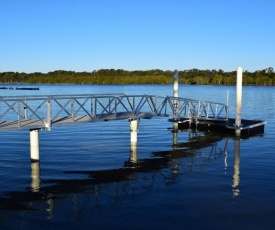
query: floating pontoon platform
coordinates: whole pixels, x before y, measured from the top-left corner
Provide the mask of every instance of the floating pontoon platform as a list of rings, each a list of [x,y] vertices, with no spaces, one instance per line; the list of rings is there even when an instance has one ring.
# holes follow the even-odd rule
[[[235,126],[235,119],[229,118],[228,120],[202,119],[191,120],[189,119],[180,119],[178,122],[179,129],[184,129],[189,128],[201,130],[209,130],[218,131],[224,133],[235,134],[236,130],[240,130],[241,137],[247,137],[255,135],[259,135],[264,134],[264,127],[266,123],[267,125],[267,121],[242,119],[241,121],[241,125],[239,127]]]

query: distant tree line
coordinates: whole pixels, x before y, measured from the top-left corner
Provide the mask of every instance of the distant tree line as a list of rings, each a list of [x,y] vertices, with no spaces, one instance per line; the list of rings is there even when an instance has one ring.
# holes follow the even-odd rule
[[[173,71],[165,71],[157,69],[143,71],[139,70],[133,71],[129,71],[121,69],[102,69],[92,72],[79,72],[59,70],[51,72],[45,73],[36,72],[32,73],[12,72],[0,72],[0,83],[25,83],[32,84],[36,83],[41,84],[171,84],[173,81]],[[236,71],[229,72],[225,72],[222,70],[207,70],[191,69],[189,70],[185,70],[179,71],[179,82],[183,84],[217,85],[236,85]],[[272,67],[269,68],[252,72],[244,71],[243,76],[243,85],[275,85],[275,74]]]

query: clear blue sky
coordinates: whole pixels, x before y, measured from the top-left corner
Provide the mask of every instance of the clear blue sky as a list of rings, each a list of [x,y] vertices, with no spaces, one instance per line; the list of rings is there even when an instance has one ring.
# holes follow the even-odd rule
[[[133,70],[144,70],[153,69],[172,70],[176,69],[181,70],[196,68],[201,69],[222,69],[226,71],[235,71],[239,65],[245,70],[252,71],[264,69],[268,67],[275,67],[275,18],[274,14],[275,0],[0,0],[0,72],[10,71],[27,72],[47,72],[57,70],[90,71],[106,68]]]

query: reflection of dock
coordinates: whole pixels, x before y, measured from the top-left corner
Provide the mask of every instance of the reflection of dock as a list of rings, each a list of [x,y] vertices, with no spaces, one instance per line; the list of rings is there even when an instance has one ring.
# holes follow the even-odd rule
[[[200,145],[200,141],[203,137],[203,133],[200,134],[184,132],[189,135],[187,144],[193,142],[190,146],[180,142],[172,150],[168,151],[153,152],[152,157],[143,159],[138,159],[138,152],[135,146],[130,146],[129,160],[124,163],[121,168],[108,169],[104,170],[88,170],[66,171],[64,173],[68,179],[46,179],[42,180],[40,177],[40,166],[39,162],[35,162],[31,163],[31,179],[32,177],[31,187],[21,192],[10,191],[5,193],[0,199],[1,204],[0,208],[7,210],[35,210],[37,203],[42,202],[48,205],[49,216],[53,216],[53,210],[58,200],[65,196],[81,194],[89,194],[89,198],[96,206],[101,205],[100,201],[104,203],[107,195],[111,202],[121,199],[125,200],[130,199],[133,195],[138,196],[141,194],[150,193],[154,186],[157,178],[161,178],[161,181],[167,185],[176,184],[180,175],[198,171],[212,161],[224,158],[227,150],[226,139],[216,139],[216,144],[209,133],[205,134],[205,143],[209,137],[209,145]],[[83,179],[70,179],[72,174],[78,177]],[[192,142],[188,142],[191,137]],[[197,147],[193,143],[197,143]]]

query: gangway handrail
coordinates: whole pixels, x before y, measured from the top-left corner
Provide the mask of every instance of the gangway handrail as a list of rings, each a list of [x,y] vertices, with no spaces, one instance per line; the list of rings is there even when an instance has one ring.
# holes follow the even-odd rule
[[[12,96],[0,96],[0,101],[3,100],[7,100],[22,99],[35,100],[39,100],[47,98],[59,98],[59,99],[63,98],[63,99],[75,97],[81,98],[86,97],[101,97],[118,96],[123,96],[128,94],[122,93],[118,93],[116,94],[70,94],[62,95],[64,94],[42,95],[30,95]]]
[[[168,96],[145,95],[109,94],[74,94],[72,95],[48,95],[26,96],[16,96],[0,97],[0,130],[16,129],[43,128],[49,129],[54,126],[77,123],[127,119],[149,118],[157,116],[170,117],[175,121],[182,119],[195,120],[199,118],[206,119],[219,119],[223,120],[228,119],[228,108],[227,104],[199,100]]]

